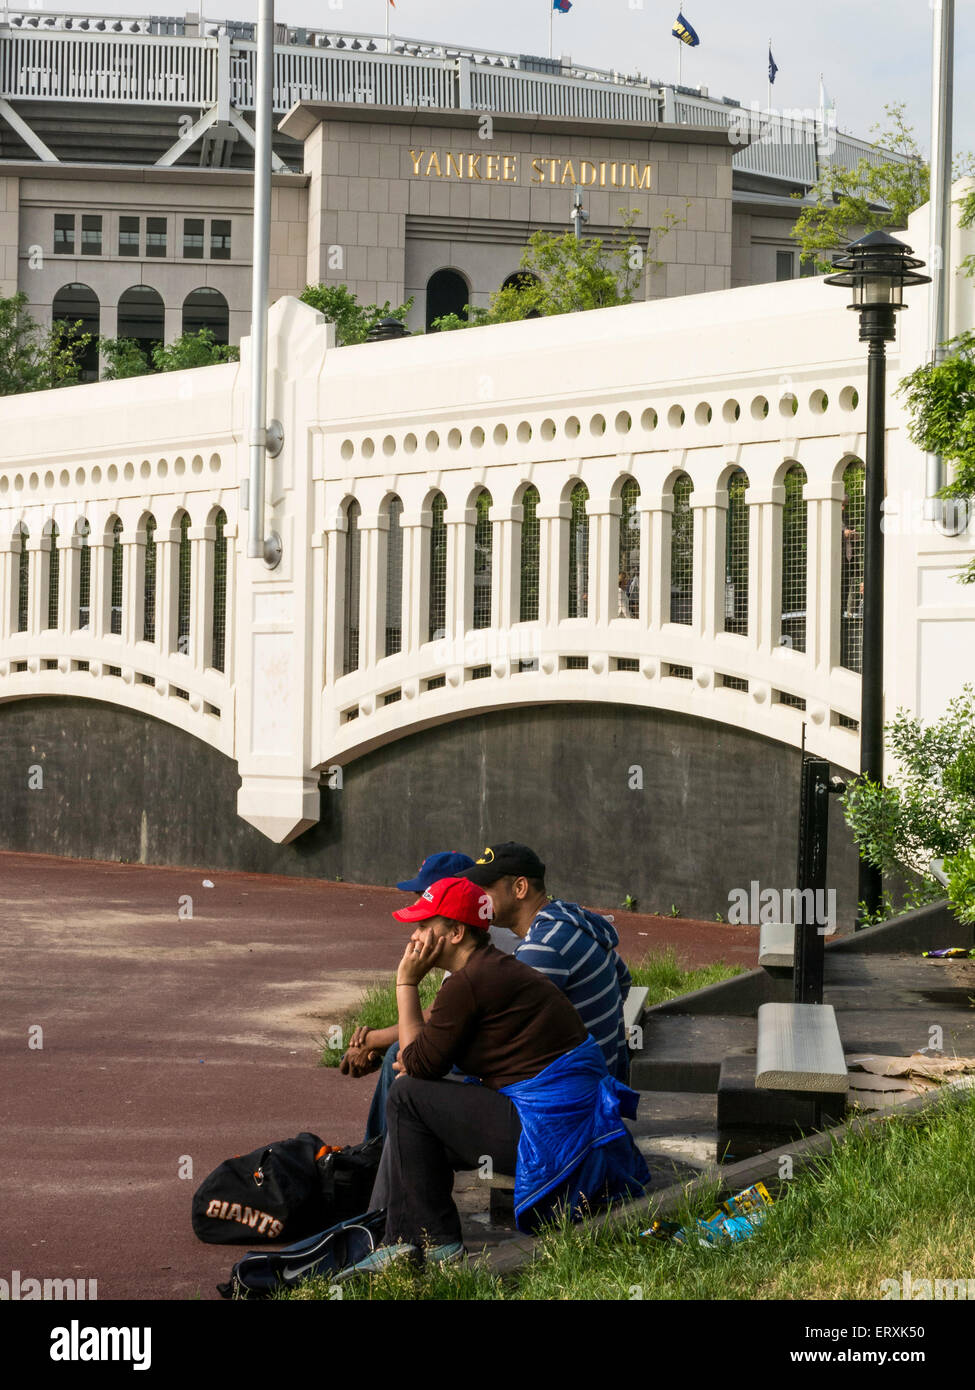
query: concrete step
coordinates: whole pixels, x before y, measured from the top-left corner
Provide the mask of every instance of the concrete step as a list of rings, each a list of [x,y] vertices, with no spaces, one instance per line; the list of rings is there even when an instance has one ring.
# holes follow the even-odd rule
[[[759,1007],[758,1016],[756,1085],[759,1090],[845,1093],[848,1088],[848,1076],[843,1047],[834,1009],[828,1004],[768,1003]]]
[[[643,1017],[643,1047],[631,1060],[630,1084],[635,1089],[648,1092],[699,1093],[716,1093],[722,1061],[729,1053],[755,1047],[756,1027],[755,1018],[717,1015],[667,1013],[651,1010]]]

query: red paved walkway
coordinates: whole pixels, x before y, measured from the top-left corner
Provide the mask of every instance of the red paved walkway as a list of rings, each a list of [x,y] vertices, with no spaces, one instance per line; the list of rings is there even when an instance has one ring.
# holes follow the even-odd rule
[[[267,876],[96,863],[0,853],[3,912],[0,924],[0,1038],[3,1044],[0,1083],[0,1277],[98,1279],[98,1298],[209,1298],[245,1247],[208,1247],[195,1239],[188,1219],[195,1185],[223,1158],[308,1128],[334,1144],[360,1140],[373,1085],[316,1066],[318,1039],[373,978],[396,967],[403,936],[387,914],[405,898],[395,890]],[[757,959],[757,929],[615,913],[623,953],[629,961],[671,943],[688,966],[719,959],[752,967]],[[43,1049],[28,1047],[31,1028],[43,1029]],[[178,1176],[187,1155],[193,1161],[193,1179]]]

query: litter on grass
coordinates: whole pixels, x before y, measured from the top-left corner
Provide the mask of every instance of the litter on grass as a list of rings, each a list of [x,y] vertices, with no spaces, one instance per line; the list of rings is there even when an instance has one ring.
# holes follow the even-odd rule
[[[655,1220],[643,1235],[681,1245],[688,1244],[693,1238],[700,1247],[711,1248],[736,1243],[749,1237],[764,1219],[772,1200],[764,1184],[759,1182],[723,1202],[717,1211],[705,1220],[698,1220],[694,1228],[689,1231],[675,1223],[664,1220]]]
[[[935,958],[939,959],[948,958],[954,959],[961,958],[975,958],[975,948],[971,949],[959,947],[950,947],[948,948],[940,948],[928,951],[924,951],[920,954],[925,958]]]

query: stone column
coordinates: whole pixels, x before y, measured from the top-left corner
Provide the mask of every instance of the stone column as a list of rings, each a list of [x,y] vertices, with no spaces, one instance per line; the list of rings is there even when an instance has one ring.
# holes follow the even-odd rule
[[[27,632],[33,635],[39,634],[46,626],[46,612],[41,611],[46,604],[46,578],[47,566],[46,559],[50,546],[50,537],[42,534],[38,528],[34,528],[27,540],[28,559],[28,613]]]
[[[430,532],[432,525],[432,512],[428,510],[409,513],[404,510],[400,517],[400,525],[403,533],[402,636],[402,653],[415,653],[429,638],[428,614],[430,575]]]
[[[451,658],[453,664],[463,661],[464,636],[473,626],[474,541],[477,513],[476,507],[448,508],[443,515],[447,530],[446,611],[445,626],[448,637],[455,643]]]
[[[539,619],[543,628],[555,628],[567,612],[567,585],[565,578],[567,573],[569,549],[569,523],[571,516],[571,503],[567,501],[553,504],[540,501],[536,511],[540,527]]]
[[[590,498],[586,505],[589,523],[588,588],[589,597],[588,618],[595,626],[605,628],[610,620],[618,615],[618,574],[619,524],[622,511],[621,499],[608,497],[599,499]]]
[[[190,635],[188,655],[194,670],[201,672],[212,665],[213,588],[215,525],[200,526],[188,529],[191,552]]]

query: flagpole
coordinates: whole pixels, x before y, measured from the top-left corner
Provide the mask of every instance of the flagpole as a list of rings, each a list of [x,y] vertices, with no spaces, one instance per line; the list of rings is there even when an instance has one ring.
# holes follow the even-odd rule
[[[385,26],[386,50],[387,54],[391,51],[390,46],[390,19],[389,15],[390,7],[389,0],[386,0],[385,9],[385,17],[386,21]]]
[[[770,120],[771,108],[772,83],[771,76],[772,53],[771,48],[771,35],[769,38],[769,70],[767,111],[767,115]]]
[[[678,85],[682,85],[682,58],[684,45],[682,40],[678,39],[679,47],[678,51],[679,55],[678,68]]]
[[[554,55],[553,46],[553,28],[554,6],[554,0],[549,0],[549,58],[552,59]]]

